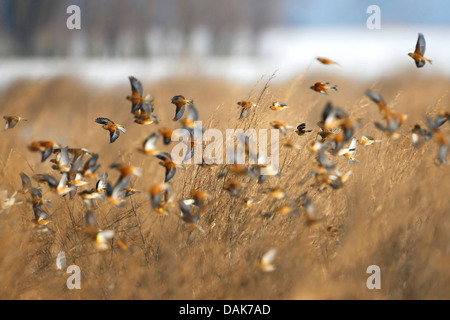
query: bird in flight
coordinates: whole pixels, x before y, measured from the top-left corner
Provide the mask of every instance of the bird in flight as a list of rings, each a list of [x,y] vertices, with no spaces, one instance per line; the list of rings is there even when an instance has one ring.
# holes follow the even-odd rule
[[[175,105],[176,107],[175,117],[174,117],[173,121],[178,121],[183,115],[187,106],[193,105],[193,100],[187,100],[181,95],[176,95],[178,96],[174,96],[171,100],[171,103]]]
[[[6,122],[4,130],[6,130],[14,128],[18,122],[22,121],[26,121],[28,120],[24,118],[19,116],[3,116],[4,120],[6,120]]]
[[[323,94],[327,94],[329,90],[339,91],[338,90],[338,86],[336,85],[330,86],[330,83],[328,82],[317,82],[312,86],[311,85],[310,89]]]
[[[134,77],[133,76],[129,76],[132,92],[131,96],[127,96],[126,99],[130,101],[132,104],[131,113],[135,114],[141,109],[153,110],[153,97],[150,95],[143,96],[143,87],[140,81]]]
[[[114,123],[112,120],[103,117],[99,117],[94,121],[100,124],[102,124],[103,129],[108,130],[110,134],[110,143],[114,142],[118,139],[120,135],[121,130],[124,134],[126,131],[122,125]]]
[[[425,39],[422,33],[419,33],[414,53],[408,53],[409,56],[414,59],[414,60],[418,69],[424,66],[426,62],[432,64],[432,61],[424,57],[425,52],[426,48],[426,44]]]
[[[304,123],[302,123],[297,126],[297,130],[295,132],[300,136],[304,135],[304,134],[312,131],[312,129],[307,130],[306,128],[306,124]]]
[[[339,65],[338,63],[330,59],[322,57],[317,57],[317,60],[323,64],[328,65]]]
[[[288,106],[288,105],[284,103],[277,101],[273,101],[271,107],[270,105],[270,109],[274,110],[275,111],[283,110],[289,107]]]

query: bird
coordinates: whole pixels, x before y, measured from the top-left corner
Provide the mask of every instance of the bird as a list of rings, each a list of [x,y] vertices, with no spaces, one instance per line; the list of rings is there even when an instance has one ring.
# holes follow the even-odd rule
[[[297,133],[297,135],[301,136],[309,132],[312,132],[312,129],[306,130],[306,123],[302,123],[298,125],[295,132]]]
[[[286,194],[285,191],[277,187],[271,187],[273,188],[269,188],[263,191],[263,193],[265,193],[269,195],[275,199],[277,200],[281,200],[281,199],[285,198]]]
[[[67,173],[63,173],[59,181],[53,176],[48,174],[38,174],[34,176],[35,180],[42,183],[43,182],[47,184],[50,188],[50,189],[56,193],[61,196],[64,196],[70,192],[76,187],[72,186],[68,186],[67,181]]]
[[[159,163],[161,166],[165,167],[166,172],[164,181],[165,183],[169,181],[175,176],[176,172],[176,168],[179,167],[183,168],[182,166],[177,164],[173,161],[171,156],[169,153],[165,152],[160,152],[155,154],[156,157],[161,160]]]
[[[100,118],[96,118],[95,122],[101,124],[102,124],[103,129],[108,130],[110,134],[110,143],[114,142],[118,139],[120,135],[120,130],[124,133],[126,132],[125,128],[122,125],[114,123],[113,121],[107,118],[103,117],[98,117]]]
[[[201,127],[201,122],[198,122],[199,118],[199,114],[194,104],[189,104],[187,115],[185,118],[180,120],[181,124],[182,122],[182,127],[187,130],[188,130],[192,135],[195,129],[200,130],[201,132],[205,131],[203,127]]]
[[[114,237],[116,233],[112,230],[104,230],[100,229],[97,221],[92,211],[88,210],[85,215],[85,219],[86,223],[84,231],[91,239],[95,241],[98,250],[105,250],[110,248],[110,242]]]
[[[170,144],[172,140],[172,136],[174,132],[175,131],[171,129],[166,127],[164,127],[159,129],[158,128],[158,132],[162,135],[164,145],[168,145]]]
[[[151,187],[149,192],[151,200],[152,208],[156,210],[159,214],[168,214],[167,209],[168,205],[172,202],[173,198],[173,189],[171,185],[167,183],[159,183]]]
[[[34,188],[32,185],[31,178],[30,180],[29,176],[22,172],[20,175],[21,176],[22,184],[22,192],[25,194],[30,194],[31,196],[31,200],[33,208],[39,207],[45,204],[49,204],[51,200],[43,200],[42,191],[41,193],[40,188]]]
[[[274,110],[275,111],[283,110],[289,107],[288,106],[288,105],[284,103],[276,101],[273,101],[270,107],[270,109]]]
[[[418,68],[422,68],[425,64],[427,62],[431,64],[432,64],[432,60],[430,60],[424,57],[425,52],[426,48],[426,44],[424,36],[422,33],[419,33],[414,53],[408,53],[409,56],[414,60],[417,67]]]
[[[181,119],[184,114],[186,107],[193,104],[193,100],[192,99],[190,100],[185,99],[185,97],[181,95],[176,95],[171,99],[171,103],[175,105],[176,107],[175,116],[173,119],[173,121],[177,121]]]
[[[387,105],[381,94],[375,91],[371,90],[367,90],[366,94],[373,102],[377,104],[382,115],[384,119],[387,123],[384,125],[378,122],[374,123],[377,128],[382,131],[386,133],[390,138],[396,139],[400,137],[400,135],[397,131],[405,120],[409,117],[405,114],[398,113],[393,110],[389,107]]]
[[[131,85],[132,93],[131,95],[126,97],[127,100],[131,101],[132,104],[131,113],[137,114],[139,110],[147,110],[151,114],[153,111],[153,98],[151,95],[147,95],[144,97],[143,91],[143,87],[140,81],[133,76],[129,76],[129,80]]]
[[[316,60],[317,60],[323,64],[328,65],[339,65],[338,63],[330,59],[322,57],[317,57]]]
[[[68,147],[64,147],[66,148],[61,148],[57,153],[56,157],[57,158],[49,160],[55,165],[52,165],[52,169],[59,171],[61,173],[68,172],[71,170],[72,164],[70,157],[69,159]]]
[[[357,139],[357,142],[362,145],[366,145],[365,146],[371,145],[375,143],[380,143],[383,141],[381,140],[377,140],[370,136],[363,136],[359,139]]]
[[[44,210],[38,207],[37,207],[33,209],[34,217],[33,221],[35,224],[37,228],[36,232],[49,232],[53,233],[54,231],[50,229],[49,229],[47,225],[51,222],[52,222],[49,218],[49,217],[48,213]]]
[[[179,200],[178,202],[181,213],[180,217],[184,224],[189,227],[189,228],[191,232],[195,230],[196,229],[200,231],[200,232],[204,234],[206,232],[197,224],[200,220],[200,216],[198,215],[193,214],[193,209],[192,204],[187,203],[185,200]]]
[[[417,123],[411,127],[411,136],[414,147],[418,147],[422,142],[423,141],[428,141],[432,138],[433,132],[430,130],[428,130],[420,125],[420,124]]]
[[[292,129],[293,127],[284,123],[274,120],[275,121],[271,121],[270,124],[273,128],[278,129],[284,134],[282,135],[286,135],[288,129]]]
[[[271,249],[269,250],[263,254],[259,261],[259,267],[265,272],[271,272],[275,271],[275,267],[273,264],[277,254],[277,249]]]
[[[328,102],[322,112],[322,120],[316,124],[323,130],[332,131],[338,128],[345,120],[349,118],[348,113],[342,109],[338,107],[334,107],[331,102]],[[336,130],[335,132],[330,132],[337,134]]]
[[[223,190],[228,191],[228,192],[230,196],[239,197],[245,185],[244,183],[236,180],[227,180],[224,185],[223,188]]]
[[[319,221],[319,219],[318,219],[315,211],[315,207],[311,199],[308,197],[307,192],[304,192],[299,198],[301,205],[302,206],[304,210],[305,220],[307,226],[311,226],[316,225]]]
[[[124,199],[127,195],[127,190],[126,188],[130,182],[133,176],[142,177],[142,169],[138,167],[133,166],[120,163],[115,163],[109,166],[111,169],[115,169],[119,171],[120,175],[114,187],[109,183],[107,183],[106,190],[106,196],[109,201],[116,206],[119,207],[122,205],[125,200]]]
[[[142,177],[142,170],[140,167],[136,167],[134,166],[121,163],[115,163],[109,166],[111,167],[109,168],[118,170],[120,173],[119,180],[128,178],[132,176]]]
[[[199,207],[203,206],[205,202],[209,199],[209,195],[206,191],[200,190],[195,190],[191,192],[190,196],[189,200],[190,198],[193,202],[193,205]]]
[[[82,166],[80,170],[84,178],[96,178],[96,172],[100,167],[101,165],[97,163],[99,156],[98,154],[91,154],[91,156]],[[75,167],[75,164],[72,166]],[[83,160],[82,158],[80,161]]]
[[[140,151],[145,154],[149,155],[153,155],[160,152],[156,149],[156,148],[160,135],[158,132],[155,132],[151,134],[143,141],[142,146],[139,150]]]
[[[275,210],[275,213],[285,215],[294,215],[299,213],[299,209],[296,205],[295,202],[290,203],[292,204],[282,206]]]
[[[84,190],[79,193],[79,195],[88,207],[90,208],[94,207],[94,200],[104,200],[106,196],[106,191],[104,192],[99,192],[94,189],[89,189],[91,190]]]
[[[257,104],[251,101],[240,101],[236,103],[238,104],[237,105],[241,107],[241,110],[239,119],[242,119],[248,116],[250,112],[253,108],[257,107]]]
[[[357,139],[355,138],[353,138],[348,148],[344,148],[340,150],[337,154],[339,156],[344,156],[348,158],[350,164],[354,164],[356,162],[361,162],[355,158],[357,146]]]
[[[285,139],[283,142],[283,146],[287,147],[287,148],[299,150],[301,149],[301,146],[293,141],[289,139]]]
[[[148,125],[153,123],[158,124],[159,122],[157,116],[150,110],[143,108],[142,108],[137,110],[137,111],[134,115],[135,119],[134,122],[141,125]]]
[[[427,116],[426,119],[427,125],[431,132],[432,136],[437,143],[439,147],[437,157],[435,163],[439,166],[443,165],[447,163],[446,159],[448,152],[449,146],[447,142],[446,138],[440,130],[440,126],[446,121],[442,121],[439,114],[435,120]]]
[[[4,130],[6,130],[14,128],[17,124],[18,122],[23,121],[28,121],[28,120],[20,116],[13,115],[11,116],[5,116],[7,115],[3,116],[4,120],[6,120],[6,122]]]
[[[4,212],[7,214],[9,213],[10,209],[13,205],[18,205],[23,203],[20,201],[16,201],[17,190],[8,198],[7,193],[8,193],[7,190],[4,190],[0,191],[0,213]]]
[[[339,91],[338,90],[338,85],[336,85],[330,86],[330,83],[328,82],[316,82],[315,84],[310,87],[310,89],[323,94],[327,94],[329,90]]]
[[[56,142],[52,141],[32,141],[29,146],[28,144],[28,149],[33,152],[41,152],[42,157],[41,158],[41,162],[43,162],[51,156],[55,148],[60,148],[58,144]]]

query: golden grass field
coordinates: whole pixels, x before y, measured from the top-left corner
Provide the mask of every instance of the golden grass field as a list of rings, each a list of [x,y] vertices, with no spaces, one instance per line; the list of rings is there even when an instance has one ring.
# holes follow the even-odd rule
[[[400,74],[376,81],[359,81],[320,74],[301,73],[297,78],[284,82],[274,80],[264,87],[270,75],[264,77],[253,86],[231,83],[217,79],[179,78],[150,83],[143,82],[145,92],[155,97],[155,111],[161,122],[147,126],[135,125],[126,96],[130,93],[128,78],[124,77],[123,85],[112,88],[103,88],[71,78],[40,79],[35,81],[17,80],[0,92],[1,116],[15,114],[29,119],[14,128],[0,133],[0,190],[18,191],[17,200],[23,203],[0,215],[0,298],[5,299],[382,299],[450,299],[450,293],[450,183],[449,165],[435,166],[438,145],[432,140],[416,149],[411,143],[410,126],[418,122],[425,126],[425,115],[434,117],[439,110],[450,110],[449,79],[424,77],[415,67],[409,75]],[[228,170],[223,164],[209,170],[195,165],[179,171],[171,181],[178,199],[189,196],[191,191],[201,189],[210,193],[210,200],[200,213],[200,225],[206,232],[191,234],[175,214],[161,215],[151,208],[148,192],[151,186],[164,180],[164,171],[156,158],[137,151],[146,137],[160,127],[179,128],[179,123],[173,122],[174,107],[169,100],[178,93],[193,99],[206,128],[270,128],[269,121],[277,120],[296,126],[304,121],[313,132],[299,137],[290,129],[287,136],[300,145],[300,150],[280,148],[281,177],[271,177],[261,185],[246,177],[237,179],[248,183],[241,197],[235,199],[222,189],[225,180],[217,175]],[[114,245],[111,250],[98,251],[93,242],[74,225],[84,225],[86,206],[78,195],[73,200],[53,194],[47,185],[41,184],[44,197],[52,200],[49,226],[55,233],[36,233],[29,196],[22,194],[21,171],[30,176],[40,173],[60,174],[52,169],[49,160],[41,164],[40,154],[29,151],[26,145],[35,140],[54,140],[63,146],[82,147],[99,154],[99,175],[107,170],[112,182],[119,174],[108,167],[113,163],[121,162],[143,168],[143,176],[132,180],[133,186],[143,192],[128,198],[124,207],[117,208],[107,201],[97,203],[94,213],[101,228],[114,230],[117,237],[125,241],[130,249],[123,250]],[[342,189],[317,188],[310,174],[315,165],[314,156],[306,146],[315,139],[322,110],[328,101],[344,109],[353,117],[362,119],[362,126],[356,130],[356,136],[369,135],[382,140],[381,144],[358,146],[356,157],[360,162],[350,165],[346,157],[333,158],[342,173],[352,169],[352,174]],[[400,130],[401,136],[398,140],[389,139],[372,124],[382,119],[377,106],[363,94],[369,88],[379,91],[389,105],[398,111],[409,115]],[[314,203],[319,224],[308,226],[303,210],[297,215],[268,214],[294,201],[305,191]],[[65,283],[69,275],[56,270],[56,257],[59,251],[65,251],[68,265],[77,264],[81,269],[81,290],[68,290]],[[128,129],[116,142],[110,145],[108,132],[93,120],[99,116],[111,118]],[[239,120],[238,100],[259,100],[261,107],[246,119]],[[368,290],[366,268],[377,264],[381,270],[381,290]],[[259,258],[272,247],[277,249],[274,272],[263,272],[259,267]],[[324,96],[309,89],[317,80],[339,84],[339,90]],[[286,190],[286,199],[274,200],[261,192],[275,186]],[[285,102],[291,107],[282,111],[271,111],[268,105],[275,100]],[[262,201],[248,208],[243,203],[243,197],[254,197]],[[440,129],[448,139],[450,131],[447,122]]]

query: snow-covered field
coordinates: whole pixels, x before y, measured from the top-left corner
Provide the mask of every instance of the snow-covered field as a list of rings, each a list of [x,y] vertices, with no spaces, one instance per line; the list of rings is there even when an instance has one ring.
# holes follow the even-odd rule
[[[317,56],[327,57],[339,62],[340,66],[333,66],[333,72],[337,75],[367,79],[371,79],[406,70],[414,71],[414,62],[406,53],[414,51],[418,32],[424,33],[427,44],[426,57],[433,60],[433,65],[427,65],[420,71],[424,75],[438,74],[450,77],[450,27],[384,26],[379,30],[369,30],[364,26],[359,28],[339,26],[301,29],[275,29],[265,32],[262,36],[259,44],[257,57],[242,56],[222,57],[201,56],[193,57],[156,57],[135,59],[125,58],[83,58],[57,59],[35,58],[30,59],[0,58],[0,68],[2,75],[0,79],[0,87],[4,87],[17,78],[29,78],[33,79],[59,75],[70,75],[105,86],[121,83],[128,75],[133,74],[146,81],[155,81],[176,75],[189,77],[200,76],[220,77],[234,82],[253,83],[263,75],[270,75],[277,69],[276,79],[281,80],[294,76],[310,65],[310,72],[325,71],[324,67],[318,63],[311,64]]]

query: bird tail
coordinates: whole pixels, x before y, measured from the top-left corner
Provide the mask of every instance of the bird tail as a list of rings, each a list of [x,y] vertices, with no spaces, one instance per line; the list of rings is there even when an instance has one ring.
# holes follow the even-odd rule
[[[333,85],[335,86],[330,87],[330,90],[333,90],[338,91],[338,85]]]

